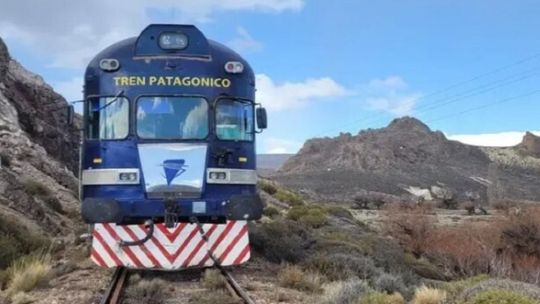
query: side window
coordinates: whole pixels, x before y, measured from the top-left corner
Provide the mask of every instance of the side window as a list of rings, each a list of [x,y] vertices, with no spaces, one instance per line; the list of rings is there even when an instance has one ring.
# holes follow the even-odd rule
[[[106,140],[115,139],[122,139],[128,136],[129,128],[129,103],[127,99],[123,97],[100,97],[87,100],[87,113],[88,117],[87,121],[86,132],[88,139],[102,139]]]
[[[246,102],[238,100],[222,99],[217,102],[216,111],[216,133],[218,138],[224,140],[246,140],[251,141],[253,138],[254,130],[253,125],[254,121],[253,116],[253,104],[250,102]]]

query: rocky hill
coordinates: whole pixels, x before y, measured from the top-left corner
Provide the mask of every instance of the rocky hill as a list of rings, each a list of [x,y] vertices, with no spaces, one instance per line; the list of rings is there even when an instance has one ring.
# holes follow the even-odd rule
[[[483,202],[508,199],[540,201],[540,191],[538,186],[540,182],[540,168],[527,163],[535,163],[538,159],[533,156],[536,150],[534,135],[527,134],[522,145],[508,150],[491,148],[483,149],[447,139],[442,132],[430,130],[425,124],[415,118],[405,117],[392,121],[386,128],[365,130],[356,135],[344,133],[334,138],[316,138],[307,141],[297,155],[289,159],[282,167],[276,179],[282,183],[298,190],[315,199],[349,201],[360,195],[382,196],[406,199],[413,197],[420,197],[427,200],[451,196],[459,202],[472,199]],[[511,153],[515,159],[509,163],[508,157],[496,157],[499,153]],[[526,150],[528,155],[516,152]],[[511,192],[506,185],[513,185]]]
[[[64,236],[72,233],[78,219],[77,180],[73,172],[77,171],[79,134],[78,128],[79,120],[74,127],[67,127],[65,109],[67,104],[63,97],[58,94],[38,76],[29,72],[10,56],[4,43],[0,38],[0,156],[2,165],[0,172],[0,269],[12,258],[34,246],[33,242],[45,242],[54,236]]]

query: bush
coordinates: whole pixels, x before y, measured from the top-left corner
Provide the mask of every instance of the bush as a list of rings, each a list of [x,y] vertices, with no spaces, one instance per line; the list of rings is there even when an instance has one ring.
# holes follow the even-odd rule
[[[297,206],[304,205],[304,202],[299,195],[289,191],[281,189],[277,189],[279,190],[273,195],[276,199],[280,201],[288,204],[291,206]]]
[[[312,272],[304,272],[300,267],[295,265],[286,264],[283,265],[278,274],[278,279],[280,286],[284,287],[291,288],[303,291],[314,292],[321,292],[321,279],[318,273]]]
[[[377,292],[370,292],[357,303],[362,304],[405,304],[405,301],[402,295],[398,293],[389,294],[385,293]]]
[[[351,220],[354,218],[351,212],[347,209],[343,207],[339,206],[330,206],[325,208],[327,213],[336,217],[341,218],[346,218]]]
[[[519,282],[509,280],[492,279],[481,282],[471,287],[466,289],[459,295],[458,300],[460,302],[464,302],[470,300],[474,298],[478,295],[486,292],[492,290],[503,290],[510,291],[521,296],[533,299],[537,302],[540,302],[540,291],[536,285]]]
[[[159,304],[163,303],[166,299],[165,295],[163,291],[167,288],[166,282],[160,279],[155,279],[150,280],[142,280],[138,281],[135,285],[129,286],[126,291],[127,299],[126,303],[136,303]]]
[[[8,294],[14,295],[20,292],[27,292],[45,282],[48,278],[51,268],[51,259],[49,255],[40,253],[23,257],[17,260],[7,269],[9,281],[8,288]]]
[[[298,221],[310,227],[315,228],[319,228],[326,224],[328,219],[326,213],[321,207],[317,206],[309,205],[311,206],[305,205],[298,205],[293,207],[289,210],[287,214],[287,218],[292,219],[290,220]]]
[[[205,288],[212,290],[225,289],[226,287],[226,280],[218,269],[206,269],[204,272],[202,279],[202,283]]]
[[[273,195],[277,193],[278,189],[272,183],[265,181],[262,180],[258,182],[258,185],[261,190],[271,195]]]
[[[509,291],[503,290],[490,290],[479,294],[471,300],[464,304],[532,304],[539,303],[534,300],[528,297]]]
[[[540,258],[540,221],[538,220],[540,217],[540,208],[536,207],[529,207],[516,214],[512,215],[509,220],[503,228],[501,237],[502,245],[517,255],[526,255],[535,256]]]
[[[324,294],[321,299],[320,304],[348,304],[357,302],[362,296],[371,290],[366,282],[358,279],[350,279],[352,280],[335,282],[324,286]]]
[[[357,277],[361,279],[367,279],[375,275],[380,272],[369,257],[354,255],[343,253],[324,254],[319,254],[312,257],[306,262],[307,267],[322,274],[331,281],[344,280],[354,277]]]
[[[372,279],[372,285],[376,290],[388,293],[392,293],[397,292],[404,294],[407,292],[407,288],[404,283],[402,278],[398,275],[385,273],[382,273],[374,279]]]
[[[25,187],[27,192],[31,195],[41,197],[47,197],[51,195],[51,193],[49,189],[39,182],[32,180],[27,180],[24,184]]]
[[[397,240],[409,252],[413,254],[418,258],[424,254],[429,244],[432,233],[435,228],[435,224],[433,218],[428,214],[426,214],[426,210],[420,207],[405,209],[398,207],[387,208],[388,212],[387,217],[383,224],[385,232]]]
[[[9,266],[13,261],[22,256],[42,248],[48,247],[50,243],[48,239],[39,235],[34,234],[26,229],[19,223],[11,219],[0,216],[0,269],[3,269]]]
[[[472,286],[474,286],[481,282],[485,281],[489,279],[489,275],[479,275],[462,280],[445,283],[440,287],[446,291],[449,299],[453,300],[457,298],[463,291]]]
[[[265,208],[264,207],[263,214],[266,216],[270,218],[272,218],[280,214],[279,210],[277,208],[270,206],[269,206]]]
[[[412,299],[412,304],[443,304],[447,297],[446,292],[442,290],[431,288],[424,286],[416,289],[413,300]]]
[[[272,262],[283,262],[283,261],[295,263],[304,259],[306,255],[306,250],[312,245],[313,241],[311,234],[306,228],[296,222],[288,220],[278,220],[272,222],[255,225],[251,224],[249,230],[251,243],[254,249],[262,254],[268,260]]]

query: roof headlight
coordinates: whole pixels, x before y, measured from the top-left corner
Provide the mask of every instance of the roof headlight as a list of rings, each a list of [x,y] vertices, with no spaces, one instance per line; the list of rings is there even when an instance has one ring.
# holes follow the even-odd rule
[[[117,70],[120,68],[120,64],[118,60],[116,59],[106,58],[100,60],[99,65],[101,69],[108,72],[112,72]]]
[[[180,50],[185,49],[188,45],[188,38],[186,34],[175,32],[164,32],[159,36],[159,40],[158,40],[160,48],[164,49],[165,50]]]
[[[236,74],[242,73],[244,69],[244,65],[240,62],[236,61],[228,61],[227,63],[226,61],[224,68],[227,73]]]

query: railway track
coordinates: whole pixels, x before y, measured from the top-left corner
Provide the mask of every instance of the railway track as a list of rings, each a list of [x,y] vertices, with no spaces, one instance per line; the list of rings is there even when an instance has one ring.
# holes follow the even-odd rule
[[[105,294],[99,304],[120,304],[122,300],[122,295],[123,291],[127,284],[129,276],[129,270],[124,267],[118,267],[114,273]],[[226,285],[226,289],[230,292],[232,296],[236,298],[240,298],[244,303],[249,304],[256,304],[249,296],[245,290],[241,287],[230,273],[221,266],[217,266],[221,274],[224,277]]]

